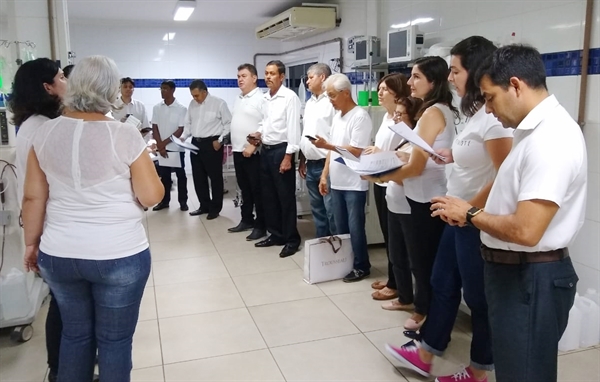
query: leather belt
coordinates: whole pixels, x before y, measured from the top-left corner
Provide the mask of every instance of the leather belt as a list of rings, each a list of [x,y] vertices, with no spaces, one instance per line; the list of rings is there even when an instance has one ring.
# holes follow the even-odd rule
[[[262,147],[267,150],[271,150],[280,148],[284,148],[287,147],[287,143],[285,142],[277,144],[273,145],[270,145],[262,144]]]
[[[491,248],[481,244],[481,253],[484,260],[488,262],[502,264],[508,264],[515,265],[529,263],[542,263],[559,261],[570,256],[567,248],[561,248],[556,250],[541,252],[529,252],[513,251]]]

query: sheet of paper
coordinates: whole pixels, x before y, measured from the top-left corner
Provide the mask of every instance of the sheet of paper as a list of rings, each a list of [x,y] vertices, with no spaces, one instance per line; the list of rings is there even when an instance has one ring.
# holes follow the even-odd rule
[[[392,151],[387,151],[368,155],[361,155],[358,161],[352,161],[350,160],[346,161],[342,158],[337,158],[336,161],[346,165],[355,172],[360,175],[380,175],[397,169],[403,166],[404,164],[396,155],[396,153]]]
[[[160,156],[151,152],[149,152],[149,156],[152,161],[158,161],[159,157]]]
[[[159,155],[158,162],[159,165],[165,167],[181,168],[182,166],[181,162],[180,153],[178,152],[167,152],[169,158],[165,158]]]
[[[125,121],[124,123],[130,124],[137,128],[139,130],[141,127],[141,121],[132,115],[130,115]]]
[[[169,137],[172,141],[174,143],[178,146],[184,149],[194,151],[192,152],[196,152],[198,151],[198,147],[188,142],[184,141],[174,136]]]
[[[345,149],[346,148],[336,146],[336,151],[344,158],[353,161],[359,161],[359,158],[358,158],[352,154],[349,150]]]
[[[413,130],[407,125],[403,122],[388,127],[393,131],[393,132],[415,145],[419,147],[428,153],[446,162],[446,158],[437,154],[430,145],[426,142]]]

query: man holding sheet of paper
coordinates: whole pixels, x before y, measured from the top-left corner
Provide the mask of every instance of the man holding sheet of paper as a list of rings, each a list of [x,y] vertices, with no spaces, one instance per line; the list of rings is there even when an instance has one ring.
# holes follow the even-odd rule
[[[333,200],[334,216],[337,234],[351,234],[351,243],[354,254],[354,269],[344,278],[343,282],[353,282],[360,281],[370,275],[370,266],[365,227],[366,220],[365,211],[367,192],[369,186],[367,181],[361,179],[360,175],[344,164],[336,160],[341,157],[340,152],[344,153],[347,162],[353,162],[352,157],[359,158],[363,150],[371,144],[372,123],[370,117],[366,111],[356,105],[352,98],[351,91],[351,84],[348,78],[342,74],[334,74],[327,79],[323,85],[334,108],[338,111],[334,117],[331,134],[331,142],[327,142],[323,137],[317,136],[313,143],[316,147],[329,150],[324,169],[321,178],[319,188],[322,195],[331,192]],[[329,175],[332,190],[329,190],[327,179]]]
[[[172,183],[171,173],[175,171],[177,178],[178,199],[181,211],[188,211],[187,201],[188,197],[187,186],[187,179],[184,166],[184,149],[177,145],[172,141],[172,137],[180,137],[183,131],[187,109],[175,99],[174,94],[176,87],[174,81],[163,81],[160,88],[161,92],[162,102],[154,106],[153,111],[152,120],[153,137],[156,141],[158,155],[158,172],[165,190],[163,200],[153,208],[153,211],[158,211],[169,207],[171,195],[170,194]]]

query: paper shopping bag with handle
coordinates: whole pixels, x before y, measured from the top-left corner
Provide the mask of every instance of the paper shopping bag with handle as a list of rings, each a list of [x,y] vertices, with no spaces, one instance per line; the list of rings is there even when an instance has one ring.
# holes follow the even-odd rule
[[[311,284],[340,279],[346,276],[353,268],[353,262],[354,258],[350,240],[350,235],[346,234],[309,240],[305,242],[304,274],[304,279],[307,283]]]

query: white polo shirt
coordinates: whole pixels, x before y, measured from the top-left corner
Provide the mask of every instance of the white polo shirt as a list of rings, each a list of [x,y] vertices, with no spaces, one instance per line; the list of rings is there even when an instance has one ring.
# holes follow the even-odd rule
[[[259,131],[263,116],[263,109],[265,101],[262,91],[258,88],[256,88],[245,95],[241,94],[236,98],[233,111],[231,123],[231,136],[232,150],[235,152],[242,152],[247,144],[247,136],[252,133]]]
[[[153,111],[153,119],[152,123],[157,125],[160,134],[160,138],[164,140],[168,138],[176,132],[180,127],[184,127],[185,122],[185,118],[187,111],[186,107],[181,104],[175,99],[171,105],[168,105],[163,101],[154,106]],[[172,142],[167,145],[166,149],[169,151],[184,151]]]
[[[342,117],[341,112],[336,113],[333,120],[331,144],[338,146],[351,146],[364,149],[369,146],[371,141],[372,123],[371,119],[367,111],[360,107],[356,106]],[[360,179],[360,176],[345,165],[336,161],[341,155],[335,151],[331,151],[330,155],[329,172],[331,187],[332,189],[348,191],[367,191],[369,186],[368,181]]]
[[[320,160],[326,158],[328,151],[314,146],[306,136],[307,135],[314,137],[319,136],[330,142],[332,122],[335,114],[335,110],[325,92],[317,97],[313,94],[305,106],[303,121],[303,130],[300,142],[300,149],[307,160]]]
[[[558,205],[559,209],[536,247],[528,247],[499,240],[482,231],[481,236],[482,243],[491,248],[515,251],[532,252],[555,250],[569,246],[584,222],[585,214],[587,183],[587,159],[585,142],[580,128],[552,94],[530,112],[514,131],[513,148],[500,167],[485,207],[486,212],[495,215],[509,215],[515,213],[518,202],[536,199],[550,201]]]
[[[142,102],[138,100],[132,99],[130,103],[126,104],[123,101],[120,96],[115,103],[115,107],[112,111],[112,118],[120,122],[127,114],[131,114],[141,122],[140,129],[147,128],[151,127],[148,119],[146,111],[145,106]]]
[[[402,140],[401,136],[393,132],[389,127],[395,124],[394,120],[386,113],[378,130],[375,139],[374,145],[383,151],[391,151],[395,150]],[[382,187],[387,187],[388,183],[386,181],[381,183],[376,183],[377,186]]]
[[[283,143],[287,143],[286,154],[293,154],[299,151],[300,135],[301,131],[300,126],[300,117],[301,103],[296,93],[282,85],[277,92],[272,98],[268,90],[264,95],[265,101],[265,110],[261,128],[258,130],[262,135],[262,143],[266,145],[274,145]]]

